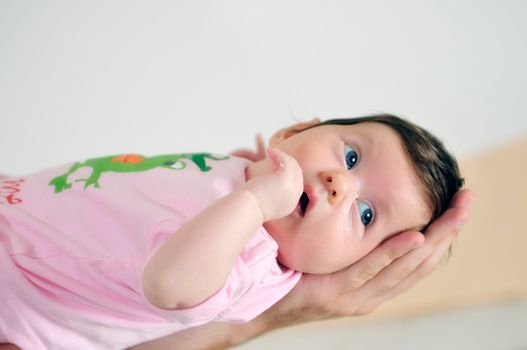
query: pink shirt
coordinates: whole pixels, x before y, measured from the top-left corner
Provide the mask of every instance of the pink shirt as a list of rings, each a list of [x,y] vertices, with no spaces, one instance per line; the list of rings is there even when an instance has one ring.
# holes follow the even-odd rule
[[[255,317],[288,293],[300,279],[300,273],[280,267],[276,261],[277,245],[263,228],[259,229],[244,248],[224,286],[214,295],[198,306],[182,310],[163,310],[150,305],[143,296],[141,285],[142,270],[148,259],[162,243],[190,218],[216,200],[246,181],[244,171],[249,162],[239,158],[220,159],[208,154],[180,154],[154,157],[127,155],[100,158],[48,169],[26,176],[0,179],[0,341],[12,342],[25,349],[120,349],[211,321],[245,322]]]

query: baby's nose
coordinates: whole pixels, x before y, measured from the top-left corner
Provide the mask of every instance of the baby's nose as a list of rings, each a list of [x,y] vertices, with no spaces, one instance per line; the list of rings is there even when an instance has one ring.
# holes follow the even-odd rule
[[[328,195],[328,202],[333,205],[340,203],[353,189],[352,182],[349,178],[350,175],[336,171],[324,171],[320,173],[320,178],[323,183]]]

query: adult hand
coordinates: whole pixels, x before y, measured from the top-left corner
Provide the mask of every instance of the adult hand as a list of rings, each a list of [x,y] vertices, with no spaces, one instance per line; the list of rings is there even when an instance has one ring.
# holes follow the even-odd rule
[[[407,231],[391,238],[355,264],[341,271],[326,275],[316,275],[304,274],[301,280],[289,294],[259,316],[246,324],[211,323],[170,335],[161,339],[136,346],[133,350],[176,349],[221,349],[240,344],[250,339],[274,329],[305,322],[347,316],[357,316],[370,313],[385,301],[403,292],[436,269],[463,225],[469,217],[474,195],[471,190],[462,190],[455,195],[448,210],[430,225],[424,235],[416,231]]]

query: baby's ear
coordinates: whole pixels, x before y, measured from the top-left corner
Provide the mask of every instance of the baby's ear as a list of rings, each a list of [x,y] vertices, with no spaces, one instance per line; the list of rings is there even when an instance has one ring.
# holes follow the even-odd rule
[[[321,122],[319,118],[315,118],[309,121],[297,123],[293,125],[283,129],[279,130],[272,135],[269,141],[269,146],[273,147],[277,145],[283,141],[291,136],[295,135],[307,128],[320,124]]]

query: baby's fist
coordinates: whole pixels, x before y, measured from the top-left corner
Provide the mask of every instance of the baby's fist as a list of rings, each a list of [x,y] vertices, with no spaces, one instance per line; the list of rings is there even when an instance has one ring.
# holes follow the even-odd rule
[[[264,222],[284,217],[294,210],[303,191],[303,175],[302,170],[294,158],[279,150],[274,148],[267,148],[267,158],[263,161],[267,163],[264,173],[251,179],[245,184],[245,188],[252,192],[255,196],[263,216]]]

